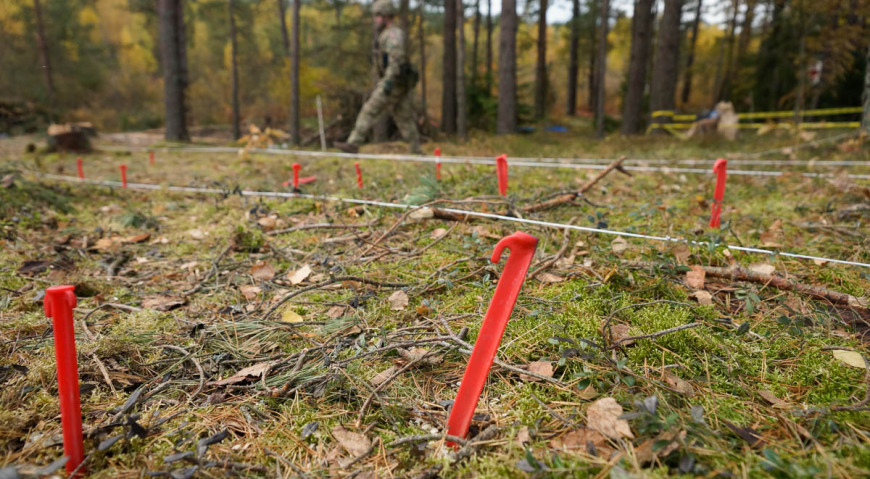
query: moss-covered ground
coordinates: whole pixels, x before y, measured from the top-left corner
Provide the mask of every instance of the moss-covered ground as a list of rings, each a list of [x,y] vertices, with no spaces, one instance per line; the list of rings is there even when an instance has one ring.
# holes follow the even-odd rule
[[[94,477],[190,476],[371,477],[867,477],[870,472],[870,422],[867,369],[845,363],[838,351],[868,357],[867,308],[833,303],[763,284],[708,277],[699,295],[684,276],[691,266],[744,265],[803,284],[868,297],[870,268],[727,251],[725,243],[870,263],[870,182],[843,177],[844,173],[870,174],[870,167],[830,168],[817,165],[828,160],[870,161],[868,145],[839,141],[791,150],[797,139],[785,136],[746,136],[736,143],[649,138],[593,141],[540,134],[505,138],[480,136],[463,143],[438,143],[444,154],[528,157],[700,159],[711,159],[773,149],[762,161],[795,160],[807,164],[766,167],[794,172],[778,178],[729,175],[721,230],[707,228],[714,176],[663,172],[608,175],[576,203],[525,215],[533,219],[711,242],[688,248],[629,237],[624,251],[613,236],[494,221],[411,220],[399,210],[318,200],[241,197],[232,190],[284,191],[295,160],[314,181],[303,192],[397,202],[455,201],[454,207],[505,214],[561,191],[576,190],[598,171],[511,167],[508,199],[498,198],[493,166],[444,164],[442,182],[435,181],[433,164],[360,159],[366,186],[358,191],[352,160],[249,154],[157,153],[153,167],[146,153],[107,151],[83,156],[87,178],[118,180],[118,164],[126,163],[130,182],[224,188],[226,196],[129,190],[48,180],[31,172],[75,175],[75,155],[24,154],[23,139],[0,140],[0,237],[0,464],[31,472],[63,456],[51,324],[41,305],[46,286],[76,284],[76,329],[88,471]],[[463,340],[473,344],[503,265],[488,262],[496,241],[518,229],[539,237],[537,252],[502,343],[470,432],[468,454],[457,462],[440,439],[468,357]],[[601,398],[613,398],[622,408],[633,437],[600,438],[586,411]],[[553,368],[550,381],[518,374],[527,366],[550,377],[544,361]],[[367,146],[365,152],[405,152],[401,144]],[[835,173],[835,178],[804,178],[805,171]],[[258,364],[250,375],[235,374]],[[474,442],[487,429],[488,440]]]

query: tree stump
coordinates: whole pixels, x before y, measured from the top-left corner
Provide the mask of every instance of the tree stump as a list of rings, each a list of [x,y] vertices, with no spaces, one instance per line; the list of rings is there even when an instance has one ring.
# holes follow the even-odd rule
[[[49,136],[48,141],[48,152],[54,152],[87,153],[93,151],[89,138],[97,135],[92,123],[83,123],[55,124],[50,125],[47,131]]]

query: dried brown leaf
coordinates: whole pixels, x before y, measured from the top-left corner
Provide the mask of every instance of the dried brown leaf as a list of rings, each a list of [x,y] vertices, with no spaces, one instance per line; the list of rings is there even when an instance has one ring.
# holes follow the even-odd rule
[[[255,280],[260,281],[268,281],[275,277],[275,271],[271,264],[262,261],[253,265],[251,269],[251,273]]]
[[[355,457],[359,456],[367,452],[371,447],[372,443],[365,435],[348,430],[339,424],[331,430],[333,436],[342,447],[350,454]]]
[[[713,298],[712,294],[705,290],[698,290],[693,293],[693,295],[700,305],[713,305]]]
[[[606,397],[596,401],[586,410],[587,418],[587,423],[589,427],[612,439],[619,439],[623,437],[630,438],[635,438],[627,421],[619,418],[623,413],[623,408],[613,397]]]
[[[289,280],[293,285],[297,285],[304,281],[304,280],[308,278],[312,271],[311,267],[306,264],[289,276]]]
[[[260,287],[247,285],[239,288],[243,296],[247,300],[251,300],[255,299],[262,290]]]
[[[694,389],[690,383],[669,372],[665,372],[663,377],[666,384],[667,384],[678,392],[688,397],[692,397],[695,393]]]
[[[758,393],[764,400],[768,402],[772,405],[777,408],[781,408],[785,409],[789,407],[788,403],[783,400],[779,398],[773,393],[767,390],[759,390]]]
[[[157,295],[144,298],[141,306],[146,309],[151,309],[164,312],[177,308],[186,304],[185,300],[180,298],[176,298],[169,296],[161,296]]]
[[[580,451],[587,454],[600,457],[609,458],[614,451],[608,442],[606,437],[599,432],[589,428],[580,428],[568,432],[549,441],[549,447],[561,451]]]
[[[389,296],[388,300],[390,304],[390,310],[395,311],[400,311],[405,310],[409,303],[409,299],[407,295],[403,290],[397,290]]]
[[[543,272],[538,275],[537,278],[540,282],[547,283],[560,283],[566,280],[565,278],[551,273]]]
[[[685,284],[689,287],[693,289],[699,290],[704,288],[705,280],[706,273],[702,267],[695,265],[691,266],[690,265],[691,271],[686,272],[685,277]]]
[[[399,368],[396,366],[390,366],[390,367],[382,371],[373,377],[369,382],[374,386],[379,386],[396,372]]]
[[[625,239],[620,236],[616,237],[611,243],[611,248],[613,253],[618,254],[622,253],[628,249],[628,243]]]
[[[526,369],[531,372],[540,375],[548,377],[552,377],[555,372],[551,361],[535,361],[530,363],[529,363]],[[520,378],[524,381],[539,381],[541,379],[524,374],[520,374]]]
[[[210,385],[217,386],[221,386],[235,384],[258,379],[271,367],[272,363],[270,362],[262,362],[242,369],[236,373],[231,377],[209,383]]]

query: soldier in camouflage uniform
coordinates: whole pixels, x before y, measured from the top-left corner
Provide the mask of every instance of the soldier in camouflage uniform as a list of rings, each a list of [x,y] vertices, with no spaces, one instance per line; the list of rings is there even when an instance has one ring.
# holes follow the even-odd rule
[[[391,0],[375,0],[372,10],[379,33],[376,48],[377,67],[380,78],[374,90],[362,108],[356,120],[355,127],[346,142],[335,142],[335,146],[345,152],[356,153],[384,109],[389,111],[404,139],[408,142],[413,153],[421,153],[415,115],[412,105],[411,94],[419,76],[409,61],[405,48],[405,33],[395,23],[396,11]]]

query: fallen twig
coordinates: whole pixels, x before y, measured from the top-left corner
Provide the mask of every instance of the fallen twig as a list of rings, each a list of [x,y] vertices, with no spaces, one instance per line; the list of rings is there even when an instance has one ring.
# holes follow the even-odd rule
[[[621,164],[625,160],[626,156],[621,156],[610,164],[597,175],[586,183],[576,192],[563,194],[551,199],[520,208],[525,212],[535,212],[552,208],[564,204],[570,203],[584,194],[608,174],[615,169],[623,173],[628,175],[627,171],[622,168]]]
[[[705,272],[706,276],[728,279],[732,281],[740,281],[757,283],[771,286],[783,291],[792,291],[804,294],[814,298],[828,301],[835,304],[847,305],[851,307],[866,309],[868,305],[866,298],[858,298],[847,293],[843,293],[819,286],[813,286],[789,280],[779,276],[759,273],[740,267],[725,267],[700,266]],[[666,265],[648,262],[626,262],[627,265],[635,267],[662,267]]]

